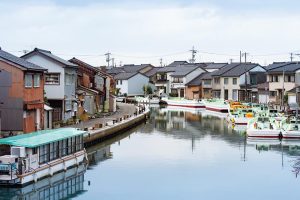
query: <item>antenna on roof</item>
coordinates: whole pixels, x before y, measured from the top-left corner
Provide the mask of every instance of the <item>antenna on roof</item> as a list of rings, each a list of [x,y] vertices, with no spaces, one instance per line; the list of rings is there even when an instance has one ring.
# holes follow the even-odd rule
[[[160,58],[160,66],[163,67],[163,60],[164,59]]]
[[[22,52],[25,56],[25,54],[29,53],[29,50],[22,50]]]
[[[291,53],[290,54],[290,61],[293,62],[293,57],[294,59],[293,55],[295,54]]]
[[[194,45],[192,48],[192,50],[190,50],[192,53],[192,58],[190,59],[190,63],[195,63],[195,58],[196,54],[198,51],[194,49]]]

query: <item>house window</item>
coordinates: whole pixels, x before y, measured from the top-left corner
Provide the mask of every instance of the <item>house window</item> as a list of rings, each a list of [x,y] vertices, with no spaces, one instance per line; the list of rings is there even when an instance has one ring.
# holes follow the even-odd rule
[[[183,83],[183,79],[182,78],[178,78],[174,77],[173,80],[174,83]]]
[[[235,85],[237,85],[237,78],[233,78],[232,80],[232,84]]]
[[[52,73],[54,74],[45,74],[45,84],[48,85],[59,85],[60,83],[60,74]]]
[[[276,91],[270,91],[270,95],[271,97],[275,97],[276,95]]]
[[[34,87],[40,87],[40,75],[39,74],[35,74],[34,77],[33,81],[34,79]]]
[[[295,82],[295,76],[293,75],[285,75],[285,76],[284,80],[285,78],[284,82]]]
[[[271,75],[270,78],[270,82],[279,82],[279,80],[278,75]]]
[[[211,85],[211,80],[204,80],[204,84],[207,85]]]
[[[218,77],[219,78],[214,78],[214,82],[215,84],[219,84],[220,82],[220,78]]]
[[[256,75],[250,75],[250,84],[253,85],[257,85],[257,79]]]
[[[25,87],[27,88],[31,88],[33,84],[32,81],[33,81],[32,78],[32,74],[25,74]]]
[[[73,85],[74,83],[74,75],[72,74],[66,74],[65,77],[66,81],[66,85]]]
[[[119,84],[122,85],[122,80],[120,80]]]
[[[224,78],[224,84],[227,85],[228,83],[228,78]]]

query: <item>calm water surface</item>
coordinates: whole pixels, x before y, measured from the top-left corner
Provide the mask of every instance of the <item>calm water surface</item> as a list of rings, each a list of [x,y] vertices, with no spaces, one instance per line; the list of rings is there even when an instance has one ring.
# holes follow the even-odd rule
[[[62,180],[60,184],[52,184],[31,193],[31,197],[26,191],[19,190],[15,191],[3,189],[6,197],[15,198],[59,199],[63,197],[88,200],[89,199],[150,199],[240,199],[300,199],[300,177],[297,178],[297,168],[295,164],[300,155],[300,142],[260,141],[250,141],[245,138],[241,127],[232,128],[226,121],[225,116],[220,116],[207,112],[185,112],[168,109],[152,109],[150,121],[129,132],[110,140],[92,147],[88,149],[90,162],[88,169],[82,172],[78,171],[70,179]]]

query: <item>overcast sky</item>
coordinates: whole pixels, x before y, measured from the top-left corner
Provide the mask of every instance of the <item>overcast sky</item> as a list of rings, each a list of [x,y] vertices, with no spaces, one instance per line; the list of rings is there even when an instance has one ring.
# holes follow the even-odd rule
[[[191,56],[190,49],[194,46],[198,51],[196,58],[196,62],[227,62],[231,59],[239,62],[239,50],[249,52],[248,61],[257,62],[261,64],[266,64],[276,61],[289,61],[289,52],[300,53],[300,16],[299,11],[300,1],[294,0],[210,0],[198,1],[188,0],[140,1],[118,0],[102,1],[88,0],[84,1],[74,0],[33,1],[11,0],[0,0],[0,45],[3,49],[17,55],[22,55],[22,50],[31,50],[35,47],[47,49],[60,56],[68,59],[74,56],[94,65],[105,65],[104,53],[111,52],[117,63],[129,64],[151,63],[159,66],[159,59],[163,58],[163,63],[167,64],[174,60],[189,60]],[[295,60],[300,60],[300,56],[295,56]]]

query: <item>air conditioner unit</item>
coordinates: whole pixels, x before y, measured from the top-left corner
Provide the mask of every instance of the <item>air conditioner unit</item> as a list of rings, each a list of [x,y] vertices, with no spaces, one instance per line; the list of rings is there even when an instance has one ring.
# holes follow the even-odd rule
[[[22,157],[22,158],[26,157],[25,147],[11,147],[11,155],[13,155],[18,157]]]
[[[17,163],[18,159],[17,161],[17,156],[9,155],[3,155],[5,156],[1,156],[0,159],[0,163],[3,164],[8,164]]]

